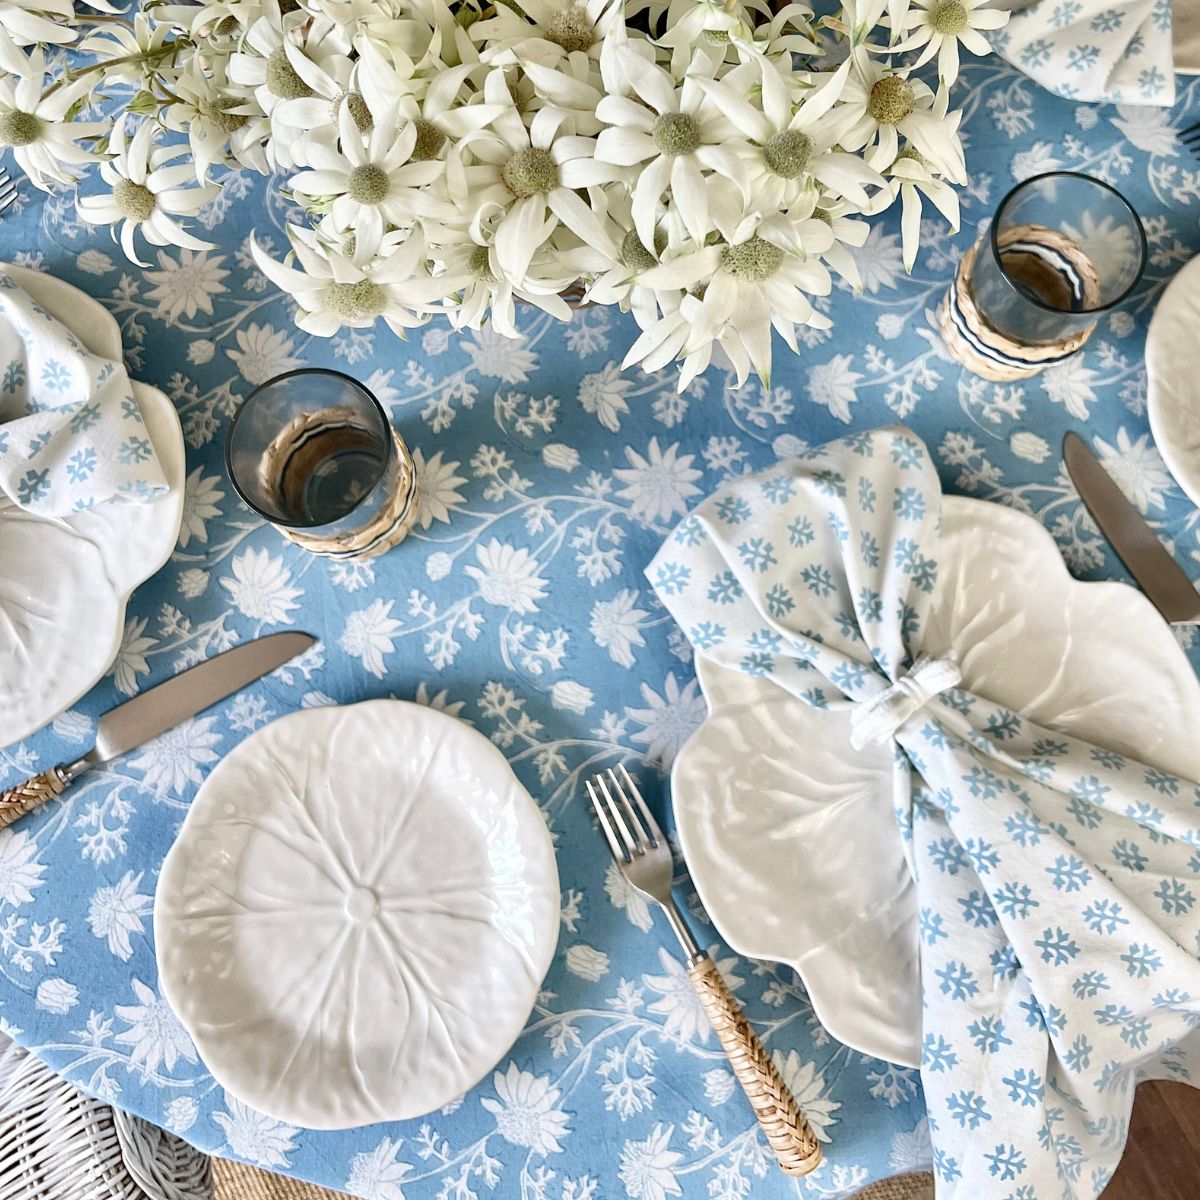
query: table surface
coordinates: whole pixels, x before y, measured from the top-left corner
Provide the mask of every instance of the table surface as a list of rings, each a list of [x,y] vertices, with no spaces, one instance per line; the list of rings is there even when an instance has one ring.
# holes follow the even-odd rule
[[[928,1162],[928,1133],[917,1074],[857,1054],[827,1036],[790,971],[719,954],[752,1021],[799,1079],[798,1093],[829,1140],[826,1164],[802,1181],[772,1171],[754,1124],[676,961],[670,933],[612,874],[580,793],[583,775],[625,760],[658,798],[671,757],[704,715],[685,640],[654,600],[641,570],[682,512],[729,477],[848,431],[903,420],[928,442],[947,489],[1022,507],[1051,529],[1072,569],[1083,578],[1123,577],[1061,472],[1058,447],[1067,429],[1120,456],[1125,481],[1189,570],[1200,557],[1199,515],[1168,476],[1149,439],[1142,351],[1146,326],[1162,286],[1200,247],[1200,165],[1176,142],[1175,131],[1200,119],[1200,81],[1183,80],[1175,110],[1078,106],[1047,94],[996,58],[970,62],[959,85],[970,178],[957,237],[933,222],[912,276],[902,271],[897,218],[879,220],[860,256],[864,294],[838,289],[826,305],[836,328],[813,336],[799,359],[778,345],[773,387],[733,391],[715,370],[679,397],[670,374],[619,373],[634,322],[606,309],[584,309],[568,327],[531,314],[525,344],[433,326],[401,343],[383,328],[322,341],[294,329],[289,305],[251,264],[248,233],[280,249],[287,207],[259,178],[231,176],[205,216],[214,251],[154,250],[146,272],[126,262],[105,231],[80,225],[71,201],[30,191],[0,221],[0,257],[62,276],[101,300],[120,321],[132,370],[176,402],[188,443],[185,527],[171,563],[134,594],[115,671],[47,730],[0,753],[0,784],[86,748],[97,716],[123,697],[239,640],[293,626],[320,635],[321,646],[294,666],[74,787],[65,801],[0,834],[0,1027],[85,1089],[178,1132],[201,1147],[380,1200],[645,1198],[842,1197],[868,1181]],[[419,1120],[328,1134],[295,1129],[248,1110],[214,1083],[159,994],[150,919],[157,872],[194,793],[213,763],[252,730],[298,706],[386,696],[422,700],[463,716],[498,743],[542,806],[558,845],[563,919],[559,951],[522,1039],[462,1101]],[[944,356],[931,317],[959,257],[1014,181],[1055,167],[1091,172],[1114,182],[1144,216],[1151,262],[1131,302],[1104,320],[1082,355],[1028,383],[996,386],[965,374]],[[238,504],[222,468],[223,433],[231,412],[256,383],[299,364],[337,367],[369,382],[418,458],[425,497],[420,526],[400,548],[371,564],[330,564],[288,544]],[[683,876],[679,886],[702,942],[718,944]],[[1191,628],[1179,633],[1200,662]]]

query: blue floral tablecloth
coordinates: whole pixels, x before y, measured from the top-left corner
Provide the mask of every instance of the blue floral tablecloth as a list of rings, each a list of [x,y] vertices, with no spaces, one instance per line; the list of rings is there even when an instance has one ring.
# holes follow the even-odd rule
[[[653,597],[641,571],[678,517],[726,479],[847,431],[903,420],[928,443],[946,488],[1018,506],[1045,522],[1077,575],[1123,577],[1061,471],[1058,446],[1068,428],[1083,433],[1186,565],[1200,559],[1200,516],[1174,484],[1149,440],[1142,349],[1147,321],[1163,285],[1200,247],[1200,165],[1176,141],[1176,131],[1200,118],[1200,83],[1184,80],[1175,110],[1077,105],[1046,94],[996,58],[969,64],[961,77],[970,178],[959,236],[930,223],[913,276],[904,276],[896,220],[880,221],[859,256],[865,294],[837,291],[826,305],[835,330],[811,333],[802,359],[778,349],[774,386],[733,392],[715,371],[679,397],[670,376],[621,375],[617,365],[635,335],[632,321],[604,309],[584,309],[567,328],[531,314],[524,344],[432,326],[402,344],[385,330],[314,340],[293,328],[288,305],[252,265],[248,233],[280,250],[287,209],[257,178],[231,177],[204,217],[215,251],[160,250],[146,272],[128,264],[105,232],[80,225],[70,195],[48,199],[27,189],[0,222],[0,258],[63,276],[101,300],[120,321],[132,373],[162,388],[179,407],[189,453],[185,523],[172,562],[134,595],[114,671],[43,733],[0,753],[0,784],[88,747],[97,715],[124,697],[242,639],[292,626],[318,634],[322,643],[284,671],[74,787],[66,801],[0,834],[0,1026],[82,1087],[177,1131],[199,1146],[380,1200],[573,1200],[845,1196],[870,1180],[929,1163],[929,1138],[917,1073],[856,1054],[826,1035],[790,972],[718,952],[736,990],[829,1145],[821,1170],[795,1182],[775,1172],[661,924],[608,866],[580,794],[581,776],[623,759],[639,770],[651,793],[704,711],[685,640]],[[548,817],[560,858],[563,926],[558,954],[524,1036],[490,1076],[458,1103],[413,1122],[317,1135],[252,1113],[213,1083],[158,990],[150,920],[157,869],[206,770],[250,731],[295,707],[390,695],[431,703],[468,719],[502,747]],[[1126,193],[1144,217],[1150,265],[1131,303],[1105,319],[1084,353],[1029,383],[996,385],[968,376],[944,357],[931,317],[960,254],[1015,180],[1058,167],[1099,174]],[[414,451],[424,492],[419,527],[405,544],[375,564],[330,563],[293,548],[238,505],[222,468],[223,429],[240,399],[269,375],[303,364],[333,366],[367,380]],[[702,942],[719,942],[693,901],[692,917]]]

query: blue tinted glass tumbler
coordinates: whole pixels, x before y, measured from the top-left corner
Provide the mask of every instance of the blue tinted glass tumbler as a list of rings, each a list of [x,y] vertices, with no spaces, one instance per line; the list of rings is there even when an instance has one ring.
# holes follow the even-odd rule
[[[336,371],[304,368],[278,376],[257,388],[242,404],[231,423],[226,444],[226,464],[232,484],[243,501],[293,541],[313,553],[336,558],[376,557],[399,542],[410,530],[417,516],[418,490],[413,459],[376,398],[363,385]]]
[[[1051,172],[1024,181],[1004,196],[986,234],[965,254],[938,314],[942,333],[951,356],[977,374],[989,379],[1012,380],[1030,377],[1076,353],[1088,339],[1099,317],[1125,301],[1141,279],[1147,257],[1146,235],[1136,212],[1119,192],[1099,179],[1073,172]]]

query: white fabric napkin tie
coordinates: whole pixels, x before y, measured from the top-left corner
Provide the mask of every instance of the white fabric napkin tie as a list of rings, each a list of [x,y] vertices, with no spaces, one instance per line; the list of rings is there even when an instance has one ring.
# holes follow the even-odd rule
[[[851,745],[856,750],[891,740],[899,728],[941,693],[960,684],[963,676],[953,659],[921,656],[913,664],[910,670],[890,686],[875,696],[856,705],[851,715]]]

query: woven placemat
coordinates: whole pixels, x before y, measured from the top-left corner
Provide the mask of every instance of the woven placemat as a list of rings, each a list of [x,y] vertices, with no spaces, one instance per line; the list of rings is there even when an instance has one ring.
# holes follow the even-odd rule
[[[212,1158],[212,1169],[214,1188],[214,1200],[344,1200],[344,1193],[336,1192],[308,1183],[272,1173],[230,1159]]]
[[[927,1173],[916,1173],[896,1176],[880,1181],[855,1194],[853,1200],[934,1200],[934,1175]]]

